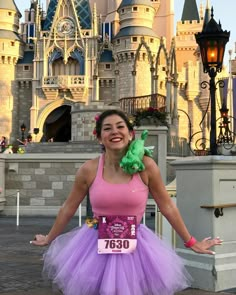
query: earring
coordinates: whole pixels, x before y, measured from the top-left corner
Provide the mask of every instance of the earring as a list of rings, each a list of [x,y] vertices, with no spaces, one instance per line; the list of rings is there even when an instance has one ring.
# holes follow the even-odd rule
[[[104,152],[105,151],[105,147],[102,143],[98,143],[100,144],[101,151]]]

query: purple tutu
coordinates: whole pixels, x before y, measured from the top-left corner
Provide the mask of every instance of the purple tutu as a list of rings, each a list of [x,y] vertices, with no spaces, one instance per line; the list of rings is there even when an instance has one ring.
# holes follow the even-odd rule
[[[77,228],[56,238],[44,255],[44,263],[43,274],[52,281],[53,285],[62,291],[64,295],[171,295],[188,287],[191,281],[191,277],[186,271],[182,261],[168,243],[163,241],[144,225],[138,226],[137,237],[138,242],[136,250],[131,254],[97,254],[97,245],[98,231],[85,225],[81,228]]]

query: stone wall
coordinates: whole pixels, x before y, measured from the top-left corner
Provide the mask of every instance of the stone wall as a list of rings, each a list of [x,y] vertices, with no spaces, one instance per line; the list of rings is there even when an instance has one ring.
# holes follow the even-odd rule
[[[5,197],[5,207],[1,214],[8,215],[16,215],[16,200],[17,190],[20,194],[20,215],[56,215],[60,207],[67,197],[72,187],[77,169],[87,160],[97,156],[100,154],[41,154],[20,154],[0,155],[1,162],[5,162],[5,173],[1,177],[2,181],[5,185],[4,193],[1,195]],[[82,204],[82,208],[85,215],[86,201],[85,199]]]

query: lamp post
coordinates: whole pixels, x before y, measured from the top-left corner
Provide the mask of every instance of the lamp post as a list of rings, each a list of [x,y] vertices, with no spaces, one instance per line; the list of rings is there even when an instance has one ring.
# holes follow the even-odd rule
[[[22,123],[21,127],[20,125],[21,130],[22,138],[21,136],[21,141],[24,142],[25,138],[24,139],[24,135],[26,128],[26,127],[24,123]]]
[[[215,96],[216,88],[215,77],[220,71],[221,73],[226,43],[229,41],[230,32],[224,31],[222,30],[220,22],[217,24],[213,17],[213,7],[211,10],[211,18],[209,22],[204,25],[202,32],[195,34],[196,41],[199,46],[201,54],[203,65],[203,69],[206,74],[207,72],[210,78],[210,82],[204,82],[209,84],[211,107],[210,135],[210,151],[211,155],[217,155],[216,125],[216,101]]]

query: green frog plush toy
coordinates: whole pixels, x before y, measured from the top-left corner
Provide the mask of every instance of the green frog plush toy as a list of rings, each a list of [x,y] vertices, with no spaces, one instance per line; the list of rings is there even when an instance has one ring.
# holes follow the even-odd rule
[[[141,139],[137,139],[132,141],[125,156],[121,159],[120,166],[126,173],[131,174],[131,175],[144,170],[146,168],[145,167],[142,161],[143,160],[143,156],[146,155],[151,157],[152,155],[152,150],[144,146],[145,141],[148,135],[148,130],[144,130],[141,135]]]

